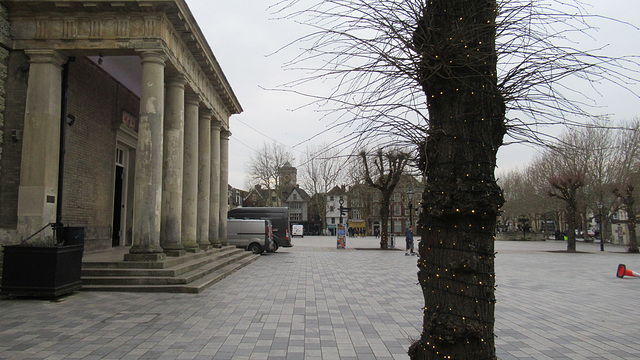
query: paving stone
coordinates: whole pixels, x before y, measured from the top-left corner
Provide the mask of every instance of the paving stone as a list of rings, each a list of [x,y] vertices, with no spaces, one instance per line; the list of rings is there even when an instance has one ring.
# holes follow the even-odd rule
[[[78,292],[58,302],[11,299],[0,299],[0,359],[201,359],[294,360],[407,359],[406,350],[421,331],[423,298],[416,276],[416,257],[405,257],[402,251],[353,250],[378,247],[378,239],[349,239],[346,250],[335,250],[335,238],[307,237],[294,240],[295,247],[268,254],[198,294],[167,294]],[[607,251],[599,252],[599,244],[578,244],[579,255],[556,252],[566,248],[565,242],[548,241],[544,242],[496,242],[496,346],[500,360],[519,359],[640,359],[640,326],[635,305],[640,297],[640,279],[615,278],[616,265],[622,263],[640,272],[640,257],[624,253],[624,248],[606,245]]]

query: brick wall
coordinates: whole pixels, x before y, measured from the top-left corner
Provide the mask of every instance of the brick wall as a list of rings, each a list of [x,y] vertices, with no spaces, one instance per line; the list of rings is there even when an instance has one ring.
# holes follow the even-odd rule
[[[7,10],[4,6],[0,5],[0,159],[1,161],[3,148],[2,145],[4,141],[3,135],[4,131],[3,127],[4,123],[4,115],[6,95],[6,83],[8,60],[10,44],[10,24],[8,20],[8,14]]]
[[[2,142],[2,155],[0,159],[0,228],[11,229],[15,230],[17,223],[17,205],[20,170],[20,161],[22,149],[22,135],[27,84],[28,78],[28,58],[23,52],[14,51],[9,54],[7,64],[7,75],[5,83],[6,96],[5,103]],[[19,137],[15,139],[11,136],[12,132],[17,133]]]
[[[6,8],[0,5],[0,244],[13,243],[15,240],[15,224],[16,220],[15,211],[15,206],[5,209],[1,204],[6,204],[14,202],[17,197],[17,189],[16,185],[18,175],[14,167],[6,166],[7,171],[3,173],[3,168],[4,162],[11,160],[14,155],[16,145],[11,138],[11,128],[9,124],[5,119],[6,106],[7,102],[7,90],[8,88],[7,79],[9,64],[9,49],[11,44],[10,35],[10,25]],[[5,160],[3,162],[3,153],[10,152],[9,156],[5,156]],[[3,187],[3,178],[8,185]],[[8,229],[3,227],[8,224]]]
[[[139,99],[94,63],[83,57],[79,57],[70,63],[69,80],[68,113],[74,115],[76,120],[73,126],[67,127],[64,178],[62,201],[62,222],[67,226],[84,226],[86,234],[85,243],[87,252],[111,248],[116,137],[123,110],[135,116],[139,113]],[[7,59],[6,100],[0,129],[2,134],[0,165],[0,233],[15,230],[17,223],[17,205],[22,141],[11,137],[12,130],[17,130],[20,135],[23,128],[28,72],[28,58],[22,51],[11,51]],[[2,57],[0,53],[0,76],[2,73]],[[2,103],[0,90],[0,108]]]
[[[138,98],[117,82],[97,65],[85,58],[78,57],[70,66],[68,112],[76,117],[75,124],[67,129],[67,145],[66,150],[62,208],[63,224],[70,226],[86,226],[86,235],[85,244],[88,251],[111,248],[111,231],[113,208],[116,137],[123,110],[137,115],[139,106]]]

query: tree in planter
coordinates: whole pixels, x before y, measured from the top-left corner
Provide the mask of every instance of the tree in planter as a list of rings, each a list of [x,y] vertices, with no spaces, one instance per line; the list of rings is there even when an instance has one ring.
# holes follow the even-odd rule
[[[361,151],[360,156],[364,169],[364,180],[367,185],[381,192],[380,212],[381,222],[381,234],[380,249],[388,249],[388,228],[390,199],[410,159],[410,154],[399,150],[392,150],[385,152],[380,148],[370,160],[365,151]]]
[[[549,185],[553,188],[548,192],[548,196],[557,198],[564,201],[566,204],[566,212],[568,228],[568,235],[567,252],[576,252],[576,221],[578,209],[578,203],[577,198],[579,189],[585,185],[585,176],[581,173],[575,173],[567,172],[556,176],[549,177]]]

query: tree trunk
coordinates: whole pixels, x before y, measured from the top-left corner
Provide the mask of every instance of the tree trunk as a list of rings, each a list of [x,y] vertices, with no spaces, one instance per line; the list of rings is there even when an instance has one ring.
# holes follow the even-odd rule
[[[629,238],[628,253],[640,253],[637,242],[636,225],[637,221],[636,216],[634,202],[633,194],[634,188],[632,185],[628,185],[627,188],[626,210],[628,215],[628,226]]]
[[[575,197],[575,192],[573,197],[567,201],[567,215],[568,231],[567,235],[568,239],[567,244],[567,252],[576,252],[576,225],[577,209]]]
[[[503,204],[503,198],[494,176],[497,152],[506,131],[504,122],[505,104],[497,86],[496,74],[495,29],[496,1],[476,0],[434,0],[427,3],[423,18],[413,38],[422,56],[422,86],[428,98],[430,127],[421,157],[424,161],[427,183],[423,198],[420,233],[422,240],[420,244],[419,278],[425,301],[422,335],[409,349],[410,359],[496,359],[494,339],[494,234],[499,207]]]
[[[629,239],[628,252],[631,253],[639,253],[640,251],[638,247],[637,241],[636,226],[636,217],[635,212],[631,211],[628,214]]]
[[[382,196],[380,213],[381,219],[381,225],[380,234],[381,232],[380,248],[384,250],[388,249],[388,239],[389,237],[388,226],[390,198],[383,195]]]

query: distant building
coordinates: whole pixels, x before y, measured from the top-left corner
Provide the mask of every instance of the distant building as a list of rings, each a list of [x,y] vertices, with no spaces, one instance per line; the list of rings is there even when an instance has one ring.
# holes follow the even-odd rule
[[[421,209],[420,205],[422,197],[423,184],[413,176],[406,174],[402,176],[391,197],[389,221],[387,225],[389,232],[397,235],[401,235],[405,233],[406,229],[410,226],[416,227]],[[381,232],[381,219],[380,215],[381,197],[380,191],[372,188],[364,184],[356,184],[350,188],[347,194],[350,210],[348,220],[350,226],[357,229],[366,228],[366,235],[372,235],[377,232]]]
[[[244,200],[247,195],[249,195],[247,191],[235,188],[230,185],[228,187],[228,206],[229,210],[235,208],[244,206],[243,205]]]
[[[276,189],[266,189],[259,185],[247,192],[242,203],[243,206],[255,207],[278,206],[287,207],[289,210],[291,224],[303,225],[305,234],[319,234],[321,230],[321,222],[318,216],[310,216],[309,212],[311,200],[311,198],[297,183],[297,169],[288,162],[280,169]]]
[[[289,192],[284,199],[283,204],[289,208],[290,220],[291,224],[303,224],[307,222],[309,218],[308,215],[308,209],[309,205],[310,197],[303,189],[296,185],[295,187],[291,188]]]
[[[285,199],[292,189],[297,186],[297,168],[293,167],[289,162],[286,162],[284,166],[280,169],[279,174],[279,178],[278,182],[279,190],[282,199]]]
[[[261,185],[256,185],[254,188],[247,192],[247,193],[243,200],[242,205],[244,207],[257,207],[276,206],[277,200],[277,194],[276,190],[263,188]]]
[[[627,212],[623,210],[619,210],[612,215],[610,220],[611,228],[611,233],[607,235],[610,236],[612,244],[624,245],[628,245],[630,241],[629,232],[629,226],[630,226]],[[640,234],[640,225],[636,223],[636,234]],[[637,238],[636,241],[640,241]],[[605,234],[605,239],[607,236]]]

